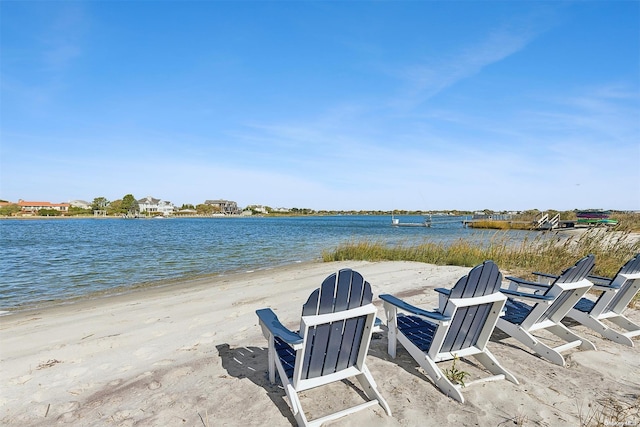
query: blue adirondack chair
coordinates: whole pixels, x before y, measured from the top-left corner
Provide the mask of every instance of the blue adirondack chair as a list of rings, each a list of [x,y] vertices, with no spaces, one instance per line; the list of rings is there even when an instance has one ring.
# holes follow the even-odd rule
[[[517,379],[513,375],[503,368],[486,346],[504,306],[506,298],[500,291],[502,276],[496,264],[491,261],[486,261],[471,270],[468,275],[461,278],[451,290],[439,288],[439,307],[437,311],[428,311],[411,305],[391,295],[379,295],[384,302],[388,331],[388,353],[395,358],[396,354],[396,340],[400,343],[432,379],[438,388],[448,396],[460,402],[465,402],[461,392],[462,384],[450,380],[437,364],[438,362],[472,356],[494,375],[464,383],[465,387],[478,382],[506,379],[518,385]]]
[[[370,285],[359,273],[350,269],[344,269],[327,277],[319,288],[313,292],[303,307],[299,332],[293,332],[282,325],[273,311],[267,308],[256,311],[264,335],[268,341],[268,354],[269,380],[274,384],[276,371],[281,380],[297,423],[301,426],[314,426],[378,404],[391,416],[390,408],[377,389],[376,384],[365,363],[375,322],[376,309],[372,302],[372,293]],[[298,395],[302,391],[345,379],[355,376],[369,400],[359,405],[313,420],[307,420]]]
[[[579,260],[574,266],[565,270],[558,276],[541,273],[533,273],[540,278],[541,282],[534,282],[515,277],[506,277],[510,282],[509,288],[500,290],[508,297],[505,307],[506,314],[498,320],[496,327],[532,349],[536,354],[564,367],[565,362],[562,352],[572,348],[578,347],[584,350],[596,350],[594,344],[570,331],[561,321],[587,291],[591,288],[592,284],[587,278],[594,265],[594,255],[589,255]],[[549,331],[566,342],[561,345],[553,347],[531,333],[543,330]],[[531,292],[521,292],[521,288],[529,289]]]
[[[634,345],[632,338],[640,335],[640,326],[636,324],[624,316],[624,312],[631,301],[640,289],[640,253],[636,255],[623,265],[613,278],[609,278],[590,275],[588,279],[594,283],[592,290],[601,292],[595,300],[587,297],[581,298],[575,306],[569,311],[568,316],[615,342],[633,347]],[[615,324],[618,328],[613,328],[604,322]]]

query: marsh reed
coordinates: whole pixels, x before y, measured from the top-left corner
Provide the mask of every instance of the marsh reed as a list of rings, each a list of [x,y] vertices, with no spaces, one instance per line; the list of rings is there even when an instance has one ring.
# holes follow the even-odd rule
[[[492,220],[474,220],[469,226],[473,228],[484,229],[507,230],[535,230],[535,224],[531,221],[514,221]]]
[[[501,270],[525,278],[532,278],[531,271],[538,271],[558,274],[563,270],[573,265],[580,258],[588,254],[595,254],[597,263],[592,274],[612,277],[624,263],[640,251],[640,240],[626,232],[608,232],[603,230],[593,229],[576,236],[553,232],[540,233],[535,237],[517,241],[510,238],[509,232],[496,232],[488,243],[479,243],[461,239],[451,243],[431,242],[427,240],[423,243],[411,246],[399,245],[391,246],[377,241],[362,241],[345,243],[332,250],[323,252],[323,261],[364,260],[372,261],[393,260],[413,261],[441,265],[455,265],[471,267],[487,260],[492,260],[497,263]]]

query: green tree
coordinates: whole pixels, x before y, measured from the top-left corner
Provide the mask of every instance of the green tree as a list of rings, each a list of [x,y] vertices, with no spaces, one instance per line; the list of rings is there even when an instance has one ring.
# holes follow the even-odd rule
[[[123,200],[119,199],[112,202],[106,207],[107,213],[109,215],[121,215],[122,213],[122,201]]]
[[[92,209],[85,209],[78,207],[71,206],[69,209],[68,214],[72,216],[83,215],[87,215],[92,213]]]
[[[109,205],[109,201],[104,197],[98,197],[94,199],[91,205],[91,207],[92,211],[103,210],[105,210],[108,205]]]
[[[214,213],[214,208],[212,205],[204,204],[198,204],[195,208],[198,214],[207,215]]]
[[[38,215],[41,216],[60,216],[61,214],[61,212],[55,209],[42,209],[38,210]]]
[[[16,204],[11,204],[1,207],[0,208],[0,215],[3,216],[12,216],[17,213],[21,211],[21,208]]]
[[[135,198],[132,194],[128,194],[123,197],[121,205],[121,213],[129,215],[136,215],[139,211],[139,204]]]
[[[181,208],[179,209],[183,210],[188,209],[194,210],[197,209],[193,206],[195,205],[189,204],[183,204]]]

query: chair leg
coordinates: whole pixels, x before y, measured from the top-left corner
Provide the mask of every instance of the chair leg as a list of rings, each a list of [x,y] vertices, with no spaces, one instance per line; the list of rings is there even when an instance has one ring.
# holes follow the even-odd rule
[[[583,350],[596,350],[596,346],[588,340],[573,333],[567,327],[560,323],[546,329],[569,343],[580,343],[576,346]]]
[[[397,311],[395,307],[389,304],[385,304],[385,312],[387,320],[387,325],[388,353],[392,358],[396,358],[397,342],[398,333],[397,322]]]
[[[535,353],[544,358],[556,364],[561,366],[565,366],[565,360],[561,353],[555,350],[551,347],[535,339],[535,344],[530,347]]]
[[[498,323],[496,327],[508,334],[530,348],[541,357],[545,358],[550,361],[561,366],[565,365],[564,357],[557,351],[541,342],[528,332],[518,325],[499,319]]]
[[[275,377],[276,369],[275,360],[277,356],[275,348],[275,344],[273,336],[270,336],[270,338],[268,341],[268,368],[269,380],[271,384],[275,384]]]
[[[614,317],[610,317],[609,320],[621,328],[627,331],[623,335],[628,338],[640,335],[640,326],[636,324],[627,318],[623,315],[619,315]]]
[[[630,347],[634,347],[634,343],[632,339],[628,336],[613,329],[608,328],[601,334],[606,338],[619,344],[625,345]]]
[[[599,320],[588,314],[573,309],[570,313],[570,317],[587,327],[607,338],[617,343],[633,347],[634,344],[630,337],[624,333],[609,327]],[[624,329],[630,330],[636,325],[621,316],[609,318],[608,320]]]
[[[504,375],[505,379],[506,379],[516,384],[519,384],[518,380],[513,376],[510,372],[503,368],[497,360],[489,350],[485,348],[485,351],[482,353],[475,354],[474,357],[480,363],[490,372],[495,375]]]
[[[464,403],[464,398],[460,390],[460,386],[453,384],[433,361],[426,356],[423,360],[424,363],[420,363],[420,366],[425,370],[435,383],[438,388],[447,396],[461,403]]]
[[[291,408],[294,416],[297,422],[298,426],[308,426],[308,422],[305,415],[300,401],[296,391],[291,384],[287,380],[287,384],[284,386],[286,394],[290,402]]]
[[[437,364],[423,353],[422,353],[421,357],[415,357],[413,353],[412,355],[415,360],[440,390],[447,396],[461,403],[464,403],[464,398],[460,391],[460,387],[450,381],[444,373],[440,369]],[[410,355],[413,352],[409,351]]]
[[[377,386],[374,380],[367,367],[365,365],[363,368],[362,374],[357,375],[356,377],[363,389],[368,398],[372,400],[377,400],[378,402],[383,408],[387,414],[387,415],[392,416],[391,411],[389,406],[386,401],[382,396],[377,389]]]
[[[400,333],[397,336],[398,340],[407,351],[432,380],[441,391],[446,395],[464,404],[464,399],[460,391],[458,386],[449,381],[434,361],[426,354],[412,343],[407,337]]]

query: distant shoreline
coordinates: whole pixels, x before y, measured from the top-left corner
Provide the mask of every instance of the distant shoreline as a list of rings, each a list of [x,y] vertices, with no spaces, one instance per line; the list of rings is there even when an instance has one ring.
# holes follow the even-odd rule
[[[45,220],[49,219],[62,220],[87,219],[95,219],[99,220],[114,219],[125,219],[127,220],[140,219],[144,220],[149,219],[157,219],[153,216],[147,217],[128,218],[120,216],[26,216],[16,217],[0,216],[0,220]],[[255,215],[250,216],[234,215],[178,215],[180,216],[162,217],[162,219],[196,218],[240,218],[263,217]]]

